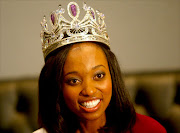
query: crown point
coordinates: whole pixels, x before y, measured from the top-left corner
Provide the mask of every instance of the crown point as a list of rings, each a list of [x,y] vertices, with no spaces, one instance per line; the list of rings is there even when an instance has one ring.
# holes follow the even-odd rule
[[[101,19],[105,19],[105,15],[98,10],[96,10],[96,12],[99,16]]]
[[[85,2],[83,2],[83,8],[86,12],[87,10],[87,6]]]
[[[59,9],[56,10],[56,13],[58,14],[62,14],[66,11],[62,8],[61,9],[61,5],[59,5]]]
[[[72,4],[71,6],[70,4],[72,15],[75,17],[77,13],[76,10],[77,12],[76,7],[76,5]]]

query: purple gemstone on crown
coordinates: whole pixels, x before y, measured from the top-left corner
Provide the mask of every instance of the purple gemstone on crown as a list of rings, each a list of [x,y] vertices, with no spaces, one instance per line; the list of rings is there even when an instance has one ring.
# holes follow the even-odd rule
[[[69,7],[71,7],[71,11],[73,16],[75,17],[77,12],[76,11],[76,5],[73,4]]]
[[[53,13],[51,15],[51,20],[54,26],[55,21],[55,17]]]
[[[91,11],[91,13],[93,17],[93,19],[95,19],[95,15],[93,11]]]

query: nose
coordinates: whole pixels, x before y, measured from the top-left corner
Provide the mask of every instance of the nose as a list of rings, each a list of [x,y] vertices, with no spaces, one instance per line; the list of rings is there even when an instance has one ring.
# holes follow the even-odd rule
[[[96,92],[97,90],[94,84],[93,85],[93,81],[85,81],[87,82],[83,82],[83,85],[82,90],[80,94],[80,95],[87,96],[93,96]]]

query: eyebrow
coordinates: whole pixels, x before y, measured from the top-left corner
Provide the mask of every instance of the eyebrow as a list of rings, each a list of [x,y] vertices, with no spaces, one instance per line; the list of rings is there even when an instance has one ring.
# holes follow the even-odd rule
[[[75,71],[71,71],[73,72],[68,72],[67,75],[66,73],[64,77],[70,74],[77,74],[79,72]],[[99,65],[92,67],[92,71],[93,70],[99,67],[102,67],[107,68],[103,65]]]
[[[79,72],[75,71],[71,71],[73,72],[68,72],[67,75],[66,73],[64,77],[70,74],[75,74]]]
[[[107,68],[103,65],[99,65],[95,66],[91,69],[93,70],[99,67],[102,67]]]

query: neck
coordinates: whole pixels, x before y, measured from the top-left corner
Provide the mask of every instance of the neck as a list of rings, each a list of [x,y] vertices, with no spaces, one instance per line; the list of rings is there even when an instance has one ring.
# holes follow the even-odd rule
[[[105,112],[101,117],[101,118],[93,120],[80,120],[80,129],[78,129],[76,133],[98,133],[98,129],[99,129],[105,125],[106,123],[106,117]]]

